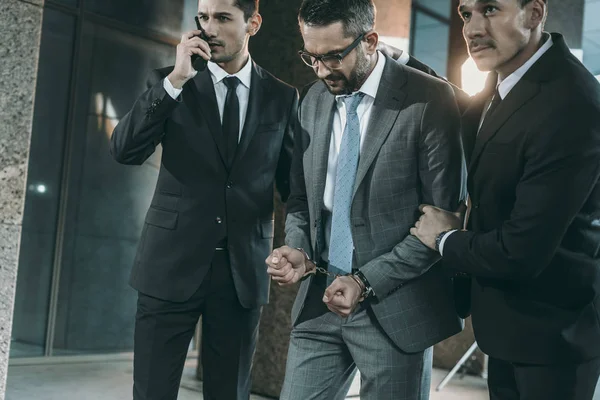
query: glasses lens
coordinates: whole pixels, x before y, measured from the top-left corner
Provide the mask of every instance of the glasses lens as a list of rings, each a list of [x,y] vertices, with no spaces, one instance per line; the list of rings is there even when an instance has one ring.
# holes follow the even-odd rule
[[[312,67],[314,65],[315,61],[314,57],[311,56],[305,53],[302,53],[300,54],[301,58],[305,64]]]
[[[331,69],[337,69],[341,68],[342,62],[338,56],[324,56],[322,59],[323,64],[328,68]]]

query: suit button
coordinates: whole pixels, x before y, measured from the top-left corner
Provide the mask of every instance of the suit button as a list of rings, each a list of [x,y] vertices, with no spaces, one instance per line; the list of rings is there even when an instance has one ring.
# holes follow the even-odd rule
[[[221,224],[222,222],[222,221],[221,217],[217,217],[215,220],[215,221],[217,224]]]
[[[476,205],[475,203],[473,207],[476,209],[480,208],[479,207],[479,203],[476,203]]]
[[[227,181],[226,187],[227,189],[231,189],[233,185],[233,184],[230,180],[228,183]]]

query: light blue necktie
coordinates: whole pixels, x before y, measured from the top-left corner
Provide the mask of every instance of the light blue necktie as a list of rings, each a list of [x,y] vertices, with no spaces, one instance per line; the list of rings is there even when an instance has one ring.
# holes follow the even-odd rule
[[[360,143],[360,124],[357,112],[357,108],[364,96],[364,93],[355,93],[342,99],[345,104],[347,117],[346,124],[341,141],[338,159],[335,183],[332,216],[332,220],[329,249],[329,263],[328,270],[333,273],[342,275],[351,273],[352,268],[353,244],[350,216],[352,199],[359,159]],[[330,277],[328,283],[334,280]]]

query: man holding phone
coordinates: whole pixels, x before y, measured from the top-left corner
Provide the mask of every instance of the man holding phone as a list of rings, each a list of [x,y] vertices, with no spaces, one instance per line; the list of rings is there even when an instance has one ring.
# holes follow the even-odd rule
[[[268,302],[269,280],[263,263],[273,245],[273,189],[275,185],[284,201],[289,195],[289,173],[293,136],[291,130],[296,113],[298,95],[295,89],[279,81],[252,61],[248,49],[248,39],[259,31],[262,21],[258,11],[258,0],[199,0],[198,9],[199,30],[184,33],[178,46],[175,66],[152,71],[146,90],[115,129],[111,141],[111,152],[118,163],[141,164],[154,152],[157,145],[162,144],[162,159],[156,190],[147,214],[130,282],[139,293],[136,319],[133,400],[176,399],[185,359],[198,319],[202,315],[202,361],[204,365],[204,399],[249,399],[251,365],[256,343],[261,306]],[[206,69],[201,65],[192,56],[209,61]]]

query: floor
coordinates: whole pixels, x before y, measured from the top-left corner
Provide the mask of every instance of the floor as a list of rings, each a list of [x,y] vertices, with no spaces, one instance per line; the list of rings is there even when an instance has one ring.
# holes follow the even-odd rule
[[[128,361],[98,363],[64,364],[54,364],[27,366],[10,366],[5,400],[131,400],[132,363]],[[488,400],[486,381],[480,377],[468,376],[462,377],[456,376],[439,392],[434,389],[448,372],[434,369],[433,373],[430,400]],[[192,359],[186,366],[179,394],[178,400],[202,400],[202,383],[195,379],[195,363]],[[346,400],[358,400],[359,382],[356,378]],[[600,400],[600,384],[593,399]],[[251,396],[251,400],[269,400],[259,396]]]
[[[131,399],[132,366],[130,361],[119,362],[22,366],[9,366],[6,400],[124,400]],[[484,400],[488,399],[485,380],[477,377],[468,376],[463,378],[456,377],[440,392],[436,392],[435,388],[445,375],[446,371],[434,370],[432,384],[432,391],[430,400]],[[201,392],[202,384],[195,379],[194,374],[195,370],[193,360],[186,366],[178,400],[202,400]],[[350,390],[348,399],[357,400],[359,384],[357,379]],[[250,400],[268,400],[259,396],[252,396]]]

